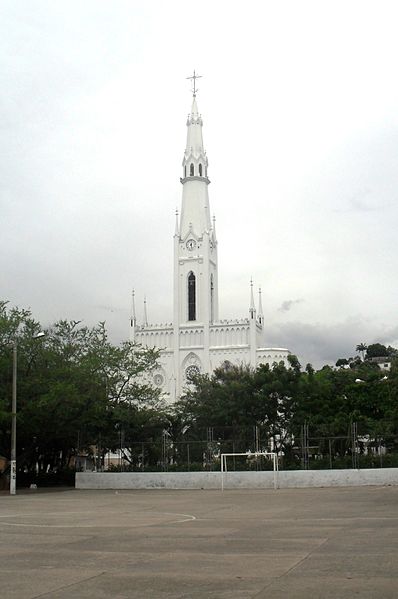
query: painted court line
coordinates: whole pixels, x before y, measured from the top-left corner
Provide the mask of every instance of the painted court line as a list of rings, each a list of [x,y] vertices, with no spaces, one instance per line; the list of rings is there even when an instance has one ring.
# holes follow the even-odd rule
[[[145,516],[147,517],[151,515],[170,516],[175,516],[180,517],[174,520],[156,523],[149,523],[137,524],[131,527],[159,526],[167,524],[174,524],[183,523],[189,521],[193,521],[197,519],[195,515],[177,513],[161,512],[151,512],[145,511]],[[0,525],[6,526],[46,528],[94,528],[98,527],[101,528],[101,525],[93,524],[41,524],[29,523],[5,522],[0,520]],[[82,512],[69,512],[49,513],[45,516],[58,516],[82,514],[92,514],[91,510]],[[0,518],[11,518],[36,517],[40,514],[15,514],[13,515],[6,515],[0,516]],[[113,514],[120,515],[120,511],[117,512],[107,513],[108,516]],[[126,527],[126,523],[124,523],[122,527]],[[134,515],[138,515],[136,511]]]

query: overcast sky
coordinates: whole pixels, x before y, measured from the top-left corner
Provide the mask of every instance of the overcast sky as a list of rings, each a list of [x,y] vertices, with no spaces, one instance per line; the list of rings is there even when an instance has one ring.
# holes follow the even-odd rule
[[[335,1],[205,1],[69,1],[2,0],[0,7],[1,171],[0,296],[12,304],[30,308],[44,326],[62,318],[81,320],[90,325],[105,319],[112,341],[127,339],[131,289],[136,289],[138,319],[142,318],[145,293],[150,322],[172,322],[172,257],[175,210],[181,202],[181,164],[186,138],[186,117],[191,105],[190,82],[186,80],[194,68],[204,77],[199,80],[198,106],[204,121],[204,141],[209,160],[210,204],[217,221],[221,318],[248,316],[250,278],[262,288],[268,346],[288,347],[305,364],[309,361],[318,366],[355,353],[355,345],[361,342],[398,345],[398,254],[397,247],[398,201],[398,6],[397,2]]]

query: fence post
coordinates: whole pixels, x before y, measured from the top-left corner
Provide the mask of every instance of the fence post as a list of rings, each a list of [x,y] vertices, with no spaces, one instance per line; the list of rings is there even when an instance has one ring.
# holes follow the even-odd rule
[[[358,469],[358,464],[357,445],[358,447],[357,440],[357,423],[355,422],[351,422],[351,428],[352,460],[352,465],[353,469]]]
[[[213,427],[208,427],[207,430],[207,452],[206,450],[207,458],[207,463],[210,471],[212,471],[213,467],[213,460],[212,449],[214,437],[214,432]]]
[[[165,471],[166,472],[168,468],[167,467],[167,431],[164,430],[162,434],[162,459],[163,471]]]
[[[309,464],[309,449],[308,445],[309,441],[309,427],[307,423],[308,422],[305,422],[302,427],[302,433],[301,437],[302,443],[302,456],[303,468],[304,470],[308,470]]]
[[[143,441],[142,443],[142,463],[141,468],[143,472],[144,470],[145,454],[145,449]]]
[[[330,469],[332,469],[332,455],[331,444],[331,440],[330,438],[328,439],[329,445],[329,461]]]

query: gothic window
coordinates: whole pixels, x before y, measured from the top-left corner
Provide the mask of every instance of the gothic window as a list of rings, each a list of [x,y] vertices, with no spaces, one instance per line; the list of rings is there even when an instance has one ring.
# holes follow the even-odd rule
[[[194,273],[191,271],[188,276],[188,321],[192,321],[196,320],[196,279]]]
[[[190,165],[190,176],[194,176],[194,165],[192,162]]]
[[[190,382],[197,376],[200,374],[200,370],[198,366],[194,364],[193,365],[189,365],[186,369],[185,374],[187,381]]]
[[[186,166],[184,166],[184,177],[186,177]]]
[[[199,164],[199,176],[202,176],[202,164]]]

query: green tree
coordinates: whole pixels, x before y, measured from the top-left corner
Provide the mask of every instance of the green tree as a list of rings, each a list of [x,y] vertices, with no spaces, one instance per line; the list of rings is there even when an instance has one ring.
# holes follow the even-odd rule
[[[232,429],[235,440],[240,434],[246,436],[246,432],[254,426],[260,427],[270,442],[272,439],[274,450],[279,451],[291,442],[289,434],[289,425],[294,409],[296,393],[300,378],[300,364],[295,356],[291,356],[288,369],[283,363],[272,365],[260,365],[256,370],[246,366],[225,365],[215,370],[212,375],[202,375],[195,378],[193,387],[189,389],[177,406],[182,426],[190,426],[191,434],[207,427],[227,427]],[[248,442],[241,439],[241,443]]]
[[[74,321],[60,321],[48,329],[45,338],[35,343],[32,338],[41,328],[39,323],[33,320],[29,311],[10,308],[3,302],[0,306],[0,430],[0,453],[8,456],[10,444],[10,412],[12,355],[9,345],[14,338],[18,343],[18,377],[17,458],[18,466],[29,470],[62,467],[69,464],[79,446],[88,448],[97,444],[100,437],[103,452],[117,445],[116,423],[129,423],[129,427],[134,419],[142,421],[144,413],[152,415],[154,411],[161,411],[162,407],[158,392],[144,378],[156,365],[158,351],[143,348],[127,342],[114,346],[109,342],[104,322],[90,328]]]
[[[349,364],[349,360],[345,358],[339,358],[336,362],[336,367],[341,367],[348,366]]]
[[[386,346],[379,343],[373,343],[375,344],[370,344],[367,348],[366,356],[367,358],[378,357],[386,357],[390,354]]]
[[[367,347],[365,343],[361,343],[356,346],[356,351],[360,353],[361,355],[362,361],[364,360],[365,352],[367,349]]]

